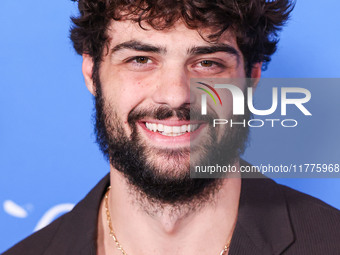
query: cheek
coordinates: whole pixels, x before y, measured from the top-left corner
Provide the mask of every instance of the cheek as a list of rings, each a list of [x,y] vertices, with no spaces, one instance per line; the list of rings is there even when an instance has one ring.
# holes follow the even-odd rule
[[[221,98],[222,103],[222,107],[219,103],[216,105],[212,105],[213,109],[215,109],[215,111],[220,119],[228,119],[232,117],[233,103],[232,105],[233,100],[232,95],[229,90],[225,89],[220,89],[224,92],[220,93],[222,92],[219,93]],[[211,99],[210,101],[212,101]]]
[[[140,75],[132,75],[128,73],[117,71],[106,76],[102,78],[102,88],[103,94],[105,98],[115,110],[120,117],[125,121],[127,120],[127,117],[131,110],[144,103],[148,98],[151,93],[151,81]]]

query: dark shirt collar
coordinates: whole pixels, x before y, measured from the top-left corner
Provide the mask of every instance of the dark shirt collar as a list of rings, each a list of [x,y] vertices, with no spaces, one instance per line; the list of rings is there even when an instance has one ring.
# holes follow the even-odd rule
[[[109,185],[110,181],[109,173],[87,194],[87,196],[76,205],[73,210],[63,217],[58,229],[50,245],[46,254],[69,254],[92,255],[96,255],[96,240],[97,236],[98,214],[101,202]]]

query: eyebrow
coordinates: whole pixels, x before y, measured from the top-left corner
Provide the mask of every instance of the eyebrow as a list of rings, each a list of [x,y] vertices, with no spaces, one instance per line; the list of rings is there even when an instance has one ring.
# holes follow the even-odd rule
[[[164,47],[160,47],[152,45],[138,41],[134,40],[130,40],[130,41],[125,42],[117,45],[111,49],[111,54],[124,49],[129,49],[137,51],[149,52],[156,53],[161,53],[165,54],[166,53],[166,49]]]
[[[221,43],[223,44],[219,44],[207,46],[202,46],[194,47],[188,50],[188,52],[191,56],[192,55],[211,54],[219,52],[225,52],[229,54],[231,54],[237,57],[237,61],[239,62],[240,56],[239,52],[233,47],[227,44]]]
[[[140,41],[135,40],[131,40],[117,45],[111,49],[111,54],[113,54],[120,50],[129,49],[143,52],[160,53],[165,54],[167,51],[165,47],[151,45],[151,44],[144,43]],[[187,52],[188,54],[192,55],[211,54],[219,52],[225,52],[229,54],[234,55],[237,59],[238,64],[240,60],[240,55],[238,51],[233,47],[227,44],[221,43],[218,44],[205,46],[199,46],[188,49]]]

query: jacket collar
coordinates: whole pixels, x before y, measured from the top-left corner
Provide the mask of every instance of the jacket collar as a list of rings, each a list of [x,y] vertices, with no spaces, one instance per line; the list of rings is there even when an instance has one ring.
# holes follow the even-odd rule
[[[110,180],[109,173],[87,194],[88,195],[74,207],[72,211],[60,218],[62,220],[58,229],[50,245],[44,254],[52,255],[67,254],[96,255],[97,224],[99,208],[108,186],[109,186]]]

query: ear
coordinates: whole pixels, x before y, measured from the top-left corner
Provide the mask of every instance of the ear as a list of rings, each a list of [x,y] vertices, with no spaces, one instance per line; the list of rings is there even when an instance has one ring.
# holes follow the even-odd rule
[[[254,79],[254,82],[252,87],[254,88],[253,92],[255,90],[260,80],[261,76],[262,66],[262,62],[258,63],[255,63],[252,68],[251,74],[251,78]]]
[[[96,89],[92,78],[93,62],[92,57],[91,57],[87,54],[83,54],[82,57],[83,57],[82,68],[82,72],[84,77],[85,83],[87,87],[91,94],[95,96],[95,93]]]

